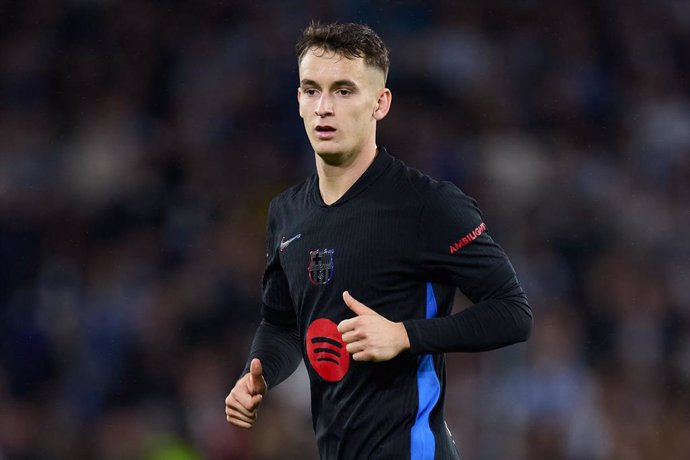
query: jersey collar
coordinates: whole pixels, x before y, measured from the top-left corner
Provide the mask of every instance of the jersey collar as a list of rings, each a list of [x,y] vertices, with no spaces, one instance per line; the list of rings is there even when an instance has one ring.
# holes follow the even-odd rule
[[[330,206],[338,206],[350,200],[369,187],[388,167],[393,161],[393,157],[387,152],[385,148],[380,147],[372,163],[367,169],[342,197]],[[314,179],[312,183],[312,196],[318,206],[325,207],[329,207],[323,200],[319,191],[319,182],[318,175],[314,173]]]

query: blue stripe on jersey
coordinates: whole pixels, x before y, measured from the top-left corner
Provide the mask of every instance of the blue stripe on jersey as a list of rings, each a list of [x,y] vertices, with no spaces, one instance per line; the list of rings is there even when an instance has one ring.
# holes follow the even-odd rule
[[[430,413],[437,403],[440,395],[440,384],[434,366],[432,355],[428,354],[419,357],[417,377],[418,391],[418,410],[415,422],[411,430],[411,460],[433,460],[435,453],[435,439],[429,423],[429,417]],[[432,284],[427,281],[426,319],[436,317],[438,310]]]

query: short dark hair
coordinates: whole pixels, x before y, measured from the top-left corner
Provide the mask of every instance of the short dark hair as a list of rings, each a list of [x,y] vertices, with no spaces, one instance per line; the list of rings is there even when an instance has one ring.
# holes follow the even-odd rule
[[[314,48],[329,52],[334,52],[347,58],[363,58],[366,64],[379,68],[384,72],[384,78],[387,79],[390,62],[389,51],[377,33],[366,25],[353,23],[339,23],[323,24],[312,21],[296,44],[296,51],[299,64],[308,50]]]

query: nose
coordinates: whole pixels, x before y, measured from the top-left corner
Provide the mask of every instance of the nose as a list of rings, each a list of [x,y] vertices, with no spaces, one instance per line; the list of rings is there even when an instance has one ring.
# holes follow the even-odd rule
[[[315,114],[320,117],[324,117],[333,114],[333,106],[332,101],[330,95],[326,92],[324,92],[319,99],[318,103],[315,108]]]

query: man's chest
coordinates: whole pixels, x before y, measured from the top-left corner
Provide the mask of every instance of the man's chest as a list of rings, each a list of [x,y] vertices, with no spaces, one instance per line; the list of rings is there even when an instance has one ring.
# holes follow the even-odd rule
[[[414,279],[414,257],[417,230],[414,215],[403,205],[399,206],[357,207],[353,206],[348,209],[323,208],[314,210],[294,219],[286,219],[279,227],[277,233],[280,263],[288,283],[292,300],[299,316],[311,318],[314,314],[331,316],[333,320],[348,313],[342,301],[342,291],[347,290],[364,299],[373,299],[374,307],[377,299],[384,298],[391,292],[405,289],[405,285]]]

